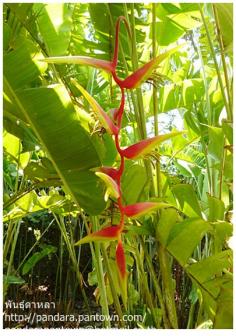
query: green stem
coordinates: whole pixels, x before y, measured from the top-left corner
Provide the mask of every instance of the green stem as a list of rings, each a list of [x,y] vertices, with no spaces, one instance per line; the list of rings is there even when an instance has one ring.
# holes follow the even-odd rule
[[[94,242],[96,264],[95,264],[98,282],[99,289],[100,291],[101,303],[102,313],[105,318],[104,322],[104,326],[107,328],[111,328],[109,317],[109,309],[105,284],[104,277],[103,267],[102,263],[102,259],[100,251],[100,242]],[[98,230],[98,221],[97,217],[93,216],[90,216],[93,227],[94,232]]]
[[[144,290],[147,303],[151,311],[152,316],[153,318],[154,324],[156,328],[160,328],[159,322],[157,318],[155,309],[153,304],[153,300],[150,294],[150,291],[148,287],[147,277],[145,273],[143,268],[143,264],[141,260],[140,253],[139,249],[137,244],[134,244],[135,256],[138,268],[140,272],[141,277],[143,286],[143,290]]]
[[[219,198],[221,201],[222,195],[222,191],[223,181],[224,173],[225,163],[226,155],[225,142],[225,138],[224,136],[223,150],[222,148],[223,152],[223,157],[221,161],[220,177],[219,182]]]
[[[12,243],[10,256],[8,264],[7,273],[6,275],[8,279],[8,276],[11,274],[12,270],[12,266],[14,262],[14,258],[16,245],[19,233],[21,222],[21,220],[20,220],[16,223],[15,224],[14,233],[14,237]],[[7,293],[8,287],[9,285],[7,279],[6,282],[4,280],[3,291],[3,302],[5,299],[5,297]]]
[[[166,310],[162,295],[162,292],[157,279],[156,276],[156,274],[152,263],[151,258],[148,252],[144,242],[145,241],[141,240],[142,246],[144,250],[145,258],[145,259],[147,263],[153,283],[155,291],[157,295],[161,309],[162,312],[164,325],[165,329],[170,329],[170,325],[166,312]]]
[[[85,304],[89,312],[90,310],[90,309],[87,296],[86,295],[85,291],[82,285],[82,279],[77,262],[76,255],[74,247],[74,244],[71,244],[71,243],[68,236],[64,221],[64,218],[61,216],[60,215],[58,220],[56,213],[55,215],[53,212],[53,215],[59,227],[64,239],[65,243],[67,247],[68,252],[71,259],[74,270],[76,274],[77,278],[81,291]]]
[[[103,243],[101,245],[102,252],[104,259],[104,263],[106,268],[110,286],[114,303],[115,308],[120,320],[120,324],[124,329],[125,325],[123,319],[123,315],[119,300],[114,284],[114,281],[112,272],[110,266],[108,257],[107,252]]]
[[[152,49],[153,57],[154,59],[157,55],[157,45],[156,40],[157,42],[156,29],[156,3],[153,3],[152,6]],[[153,85],[153,106],[154,122],[154,126],[155,136],[157,136],[159,132],[158,117],[158,112],[157,93],[157,89],[155,85]],[[157,196],[161,198],[161,192],[162,188],[161,183],[161,175],[160,164],[159,160],[157,160],[156,165],[156,169],[157,189]]]
[[[146,139],[147,137],[146,125],[145,118],[144,108],[141,88],[137,88],[136,93],[138,105],[139,120],[138,125],[142,139]],[[130,4],[131,8],[131,19],[130,26],[131,24],[132,42],[132,48],[133,52],[131,58],[134,72],[136,69],[137,71],[138,65],[137,43],[136,40],[135,21],[134,8],[134,4],[132,3]],[[155,192],[152,170],[152,169],[150,161],[149,161],[144,160],[144,164],[146,168],[148,179],[151,183],[150,188],[150,192],[153,196]]]
[[[135,4],[131,3],[131,19],[130,26],[131,24],[132,42],[132,48],[133,52],[131,58],[133,67],[133,71],[137,70],[138,66],[137,44],[136,40],[135,21],[134,9],[134,5]],[[140,130],[142,138],[144,140],[147,136],[145,118],[144,113],[144,109],[141,88],[136,88],[136,93],[138,104],[140,126]]]
[[[214,4],[212,4],[215,20],[217,31],[220,48],[222,63],[223,67],[225,80],[227,93],[229,105],[230,110],[232,116],[232,104],[231,97],[229,80],[228,75],[227,67],[225,57],[224,47],[223,42],[221,31],[219,23],[218,15]]]
[[[178,324],[176,310],[174,298],[174,293],[172,279],[170,268],[170,264],[169,262],[167,253],[162,245],[160,244],[158,248],[159,259],[160,265],[163,287],[165,297],[165,301],[169,319],[172,328],[176,329],[178,328]]]
[[[204,84],[205,94],[207,106],[208,124],[211,125],[213,124],[212,111],[210,99],[208,92],[209,89],[206,75],[202,53],[198,42],[195,45],[192,35],[191,36],[192,42],[194,46],[200,60],[201,64],[201,70]]]
[[[9,248],[12,241],[12,238],[14,234],[14,228],[15,222],[11,220],[10,220],[8,224],[8,226],[6,236],[4,243],[3,252],[3,261],[5,261],[8,254]]]
[[[190,307],[188,321],[187,325],[187,329],[194,329],[194,321],[195,305],[197,304],[193,303],[192,303]]]
[[[199,8],[202,20],[205,28],[208,41],[210,47],[211,53],[214,63],[217,74],[222,95],[226,110],[228,119],[228,121],[232,121],[232,112],[230,109],[228,102],[226,98],[223,82],[221,77],[220,70],[218,65],[214,48],[212,40],[204,15],[201,5],[199,3]]]

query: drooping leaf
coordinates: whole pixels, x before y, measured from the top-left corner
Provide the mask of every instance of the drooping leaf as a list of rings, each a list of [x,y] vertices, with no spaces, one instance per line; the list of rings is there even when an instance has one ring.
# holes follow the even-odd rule
[[[219,199],[208,194],[207,197],[208,197],[209,215],[208,217],[209,221],[213,221],[222,220],[224,219],[225,206],[223,201]]]
[[[209,223],[201,219],[195,219],[190,219],[179,222],[175,224],[170,232],[167,243],[167,249],[178,261],[183,267],[188,261],[195,248],[202,238],[205,233],[210,231],[211,227]]]
[[[207,282],[210,280],[220,275],[224,268],[228,269],[233,266],[232,265],[232,250],[229,249],[218,253],[198,262],[191,265],[187,267],[187,272],[193,276],[197,281],[207,288],[209,283]],[[209,287],[210,290],[215,297],[219,294],[220,288],[211,288]]]
[[[124,156],[129,159],[137,159],[149,153],[157,146],[164,141],[169,139],[175,136],[182,134],[184,132],[172,132],[172,133],[161,135],[159,135],[155,137],[143,140],[135,144],[128,147],[122,151]]]
[[[157,232],[158,238],[163,245],[164,246],[165,246],[168,240],[169,235],[171,230],[176,223],[178,219],[178,214],[175,208],[169,208],[168,209],[164,209],[161,211],[160,218],[158,222],[157,228]]]
[[[120,226],[116,225],[118,226],[110,226],[90,234],[86,236],[80,240],[75,244],[77,246],[82,244],[89,243],[95,241],[106,241],[117,240],[119,237],[121,229]]]
[[[190,217],[195,217],[199,216],[200,217],[202,216],[201,211],[200,205],[195,192],[191,184],[177,184],[172,187],[172,191],[174,195],[177,199],[181,209],[184,213]]]

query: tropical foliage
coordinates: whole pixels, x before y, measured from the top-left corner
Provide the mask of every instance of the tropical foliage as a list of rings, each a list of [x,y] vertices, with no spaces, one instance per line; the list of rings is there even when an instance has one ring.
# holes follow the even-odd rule
[[[231,218],[233,198],[232,192],[233,100],[232,90],[233,80],[232,66],[233,22],[232,4],[193,4],[189,3],[127,4],[73,4],[9,3],[4,5],[3,15],[4,59],[4,166],[4,299],[18,297],[22,286],[34,286],[35,276],[43,266],[53,260],[56,265],[53,299],[73,311],[79,297],[91,312],[90,287],[94,289],[97,306],[105,316],[118,314],[120,328],[232,328],[232,252],[229,242],[232,232]],[[122,317],[127,314],[142,314],[142,322],[125,322]],[[29,229],[33,232],[29,243],[24,240]],[[103,327],[114,327],[109,319],[105,319]]]

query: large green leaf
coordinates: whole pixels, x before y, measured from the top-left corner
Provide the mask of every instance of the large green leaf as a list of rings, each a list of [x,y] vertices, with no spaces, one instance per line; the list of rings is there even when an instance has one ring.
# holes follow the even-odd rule
[[[184,32],[185,31],[169,18],[166,16],[160,19],[160,21],[156,23],[157,41],[159,45],[163,46],[167,46],[172,43],[179,39],[184,33]]]
[[[171,232],[171,230],[176,223],[178,219],[178,215],[176,209],[170,208],[168,209],[164,209],[161,211],[161,215],[157,226],[157,232],[158,238],[163,245],[166,246],[170,232]]]
[[[199,203],[195,192],[191,184],[179,184],[172,187],[172,191],[175,196],[177,199],[181,209],[185,214],[191,217],[197,217],[197,216],[201,217],[201,211]]]
[[[18,53],[14,50],[4,56],[4,90],[9,103],[17,113],[13,113],[21,120],[25,120],[32,128],[41,143],[48,153],[62,182],[73,197],[74,201],[91,214],[99,214],[105,207],[105,203],[103,199],[103,187],[98,178],[89,169],[93,167],[101,166],[101,160],[95,143],[97,140],[91,137],[86,128],[82,119],[74,108],[69,95],[67,91],[63,85],[56,85],[45,87],[28,88],[32,83],[36,83],[41,72],[45,70],[45,66],[41,66],[35,58],[35,47],[23,41],[23,45],[18,49]],[[11,69],[16,69],[17,65],[17,72]]]
[[[71,36],[72,22],[71,18],[72,12],[71,6],[66,3],[38,3],[34,4],[34,8],[35,12],[40,14],[37,17],[37,23],[44,42],[46,46],[48,52],[50,56],[56,56],[62,55],[66,53],[68,48]]]
[[[103,199],[101,186],[94,174],[88,169],[101,165],[100,160],[89,134],[82,126],[76,113],[70,101],[70,97],[64,87],[60,85],[51,87],[23,90],[19,93],[20,101],[19,103],[23,112],[28,119],[38,137],[49,154],[54,165],[65,186],[72,194],[75,201],[91,214],[99,213],[105,206]]]
[[[202,79],[198,78],[194,78],[190,79],[187,79],[175,81],[171,84],[166,84],[160,88],[160,112],[166,112],[173,109],[181,107],[191,108],[193,104],[198,102],[201,98],[204,93],[204,87]],[[182,67],[181,69],[182,73],[183,71]]]
[[[233,320],[232,312],[233,294],[233,288],[232,275],[227,270],[232,268],[232,250],[226,250],[191,265],[186,268],[187,272],[202,292],[203,298],[203,302],[208,311],[210,316],[214,322],[214,328],[221,329],[232,328]]]
[[[145,168],[137,164],[134,164],[127,161],[126,164],[124,174],[122,177],[122,186],[123,196],[126,204],[133,204],[139,201],[144,200],[145,200],[144,194],[145,190],[144,189],[146,184],[148,183],[147,176]]]
[[[209,135],[209,139],[208,152],[209,154],[214,160],[221,161],[223,156],[224,136],[223,130],[220,127],[208,126]]]
[[[208,194],[208,201],[209,211],[209,215],[208,217],[209,221],[213,221],[222,220],[224,219],[224,216],[225,206],[223,201],[218,199],[218,198],[212,196]]]
[[[26,194],[25,194],[20,198],[14,202],[14,206],[7,208],[8,212],[4,211],[3,221],[5,222],[10,220],[14,220],[22,218],[31,213],[44,210],[49,209],[55,213],[59,213],[72,212],[77,210],[76,206],[66,197],[61,195],[55,194],[48,195],[38,196],[35,191],[32,191]],[[52,182],[50,182],[50,186],[52,186]]]
[[[233,3],[217,3],[213,5],[215,6],[219,21],[220,28],[220,32],[222,36],[225,49],[231,53],[232,52],[233,42]]]
[[[219,275],[224,268],[226,269],[232,266],[232,252],[231,250],[227,250],[214,255],[209,257],[197,263],[195,263],[191,265],[187,268],[188,273],[192,275],[198,282],[204,284],[204,286],[208,287],[208,281],[209,281],[215,277],[219,276]],[[213,288],[211,288],[212,295],[213,294],[217,296],[217,290]],[[219,287],[218,290],[219,292]]]
[[[178,260],[180,264],[184,266],[188,261],[195,248],[202,238],[206,232],[210,231],[211,227],[209,223],[201,219],[189,219],[175,224],[172,229],[168,238],[167,245],[167,250]]]
[[[214,328],[217,329],[232,329],[233,327],[233,298],[232,281],[229,281],[229,282],[225,284],[223,288],[222,287],[217,301],[217,309],[214,321]]]

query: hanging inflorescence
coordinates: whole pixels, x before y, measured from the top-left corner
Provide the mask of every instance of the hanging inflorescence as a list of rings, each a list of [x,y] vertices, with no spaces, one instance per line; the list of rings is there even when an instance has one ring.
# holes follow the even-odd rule
[[[152,202],[143,202],[124,206],[122,200],[121,178],[124,171],[124,163],[125,159],[136,159],[141,158],[149,153],[163,141],[179,134],[181,132],[174,132],[167,134],[157,136],[143,140],[124,149],[120,147],[120,143],[119,139],[125,105],[125,89],[129,90],[136,88],[142,83],[150,78],[153,72],[163,60],[176,51],[179,47],[174,48],[164,53],[153,59],[124,79],[118,77],[116,72],[118,60],[119,44],[119,32],[121,20],[125,23],[131,38],[129,27],[125,17],[122,16],[118,18],[116,25],[115,44],[114,55],[112,61],[107,61],[81,56],[53,57],[47,58],[44,60],[49,63],[71,63],[91,66],[102,69],[111,74],[114,80],[120,88],[121,92],[121,100],[119,108],[115,109],[112,119],[108,115],[91,95],[79,84],[72,79],[73,84],[77,87],[88,101],[101,125],[114,139],[117,150],[120,156],[120,164],[119,168],[109,167],[100,167],[95,174],[105,182],[106,188],[105,200],[107,201],[110,196],[115,199],[120,213],[120,220],[118,225],[107,227],[92,233],[81,239],[76,245],[87,243],[94,241],[117,241],[116,254],[116,259],[120,280],[120,289],[125,301],[127,297],[127,276],[125,256],[122,240],[122,234],[124,230],[125,217],[134,218],[141,216],[158,208],[168,206],[167,204]]]

